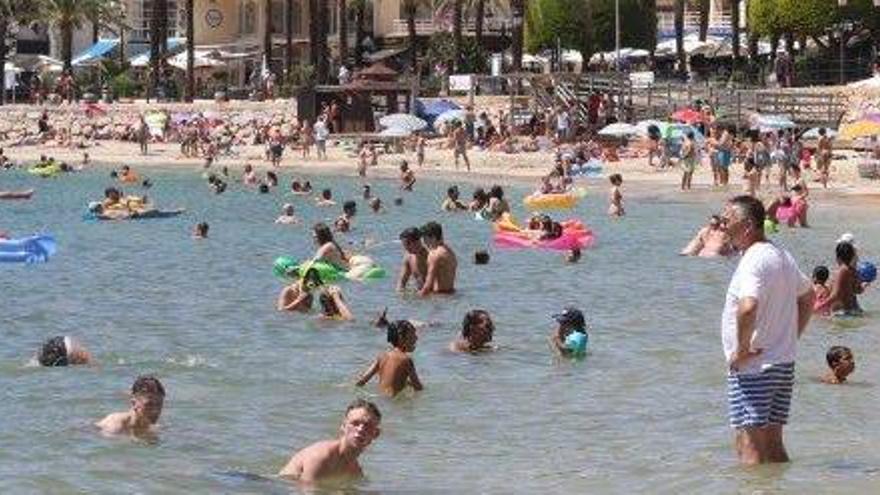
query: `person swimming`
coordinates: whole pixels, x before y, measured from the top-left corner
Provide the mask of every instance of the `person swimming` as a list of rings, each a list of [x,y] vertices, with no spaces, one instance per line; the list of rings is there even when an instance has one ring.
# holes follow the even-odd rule
[[[324,189],[321,193],[320,197],[316,199],[316,206],[326,207],[331,206],[335,206],[336,202],[332,198],[332,193],[331,189]]]
[[[350,269],[349,258],[335,240],[332,232],[326,224],[320,223],[316,223],[313,229],[313,237],[316,243],[319,246],[312,260],[319,261],[325,261],[332,264],[345,271]]]
[[[57,336],[51,338],[44,342],[38,351],[36,358],[37,363],[41,366],[50,367],[76,365],[86,365],[92,363],[92,357],[86,348],[79,342],[75,339],[69,336]]]
[[[826,354],[826,361],[829,368],[828,372],[822,379],[823,382],[830,384],[842,384],[846,382],[847,378],[855,369],[855,362],[853,354],[850,348],[843,346],[832,346]]]
[[[378,356],[371,365],[359,378],[355,384],[360,387],[368,383],[373,376],[379,374],[379,390],[386,395],[393,397],[402,391],[408,384],[412,386],[414,390],[419,391],[423,388],[410,355],[414,350],[418,339],[415,326],[407,320],[399,320],[386,325],[387,339],[392,348]]]
[[[481,309],[474,309],[465,314],[462,324],[461,336],[450,344],[450,351],[457,352],[477,353],[494,350],[489,344],[493,339],[495,327],[493,322],[488,312]]]
[[[345,321],[354,320],[353,315],[345,301],[340,288],[337,286],[328,286],[319,293],[319,303],[321,307],[321,313],[320,318],[326,320]]]
[[[163,385],[155,376],[143,375],[137,378],[131,388],[130,402],[131,406],[128,411],[111,414],[94,424],[105,434],[111,435],[128,434],[138,437],[150,437],[163,409],[166,394]]]
[[[312,307],[314,300],[312,293],[323,285],[322,281],[318,272],[315,268],[308,268],[302,278],[284,287],[278,297],[276,307],[278,311],[308,312]]]
[[[348,232],[351,228],[351,224],[356,214],[356,205],[355,201],[350,200],[343,203],[343,214],[334,221],[334,228],[339,232]]]
[[[583,357],[586,353],[588,342],[588,335],[584,315],[580,310],[572,307],[568,307],[560,314],[553,315],[553,319],[558,323],[558,326],[551,336],[551,341],[555,350],[565,357]]]

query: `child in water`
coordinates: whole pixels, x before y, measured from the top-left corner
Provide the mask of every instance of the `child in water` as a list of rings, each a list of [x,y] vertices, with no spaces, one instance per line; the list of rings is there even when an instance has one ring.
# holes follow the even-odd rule
[[[371,380],[374,375],[379,374],[379,390],[384,394],[393,397],[403,390],[408,383],[417,391],[423,390],[423,386],[419,379],[413,362],[408,353],[412,353],[415,349],[417,338],[415,327],[408,320],[399,320],[387,325],[387,341],[392,345],[391,349],[379,355],[367,371],[363,373],[356,383],[359,387],[364,385]]]
[[[331,206],[335,206],[336,202],[332,200],[332,191],[329,189],[324,189],[321,193],[320,197],[316,199],[316,206],[325,207]]]
[[[831,291],[826,284],[828,283],[828,277],[832,275],[827,266],[823,265],[820,265],[813,269],[813,311],[819,313],[827,314],[828,310],[822,311],[822,307],[828,302],[828,297],[831,295]]]
[[[855,367],[854,357],[851,350],[847,347],[843,346],[832,346],[826,354],[826,360],[830,370],[822,379],[823,382],[830,384],[843,384],[849,375],[854,371]]]
[[[559,314],[553,316],[554,320],[558,323],[558,327],[551,337],[551,341],[556,351],[565,357],[580,357],[585,356],[588,342],[588,336],[584,317],[581,311],[573,307],[569,307]]]
[[[208,237],[209,225],[207,222],[200,222],[194,227],[193,238],[196,239],[205,239]]]
[[[321,312],[320,319],[339,321],[348,321],[353,320],[353,316],[345,302],[340,288],[336,286],[329,286],[320,293],[319,298],[319,302],[321,306]]]
[[[104,433],[112,435],[127,434],[138,436],[149,435],[152,431],[160,416],[163,408],[165,393],[164,387],[158,379],[152,376],[139,376],[132,386],[130,398],[130,409],[124,412],[112,413],[94,424]]]
[[[482,309],[470,310],[465,316],[462,325],[461,336],[450,344],[450,351],[457,352],[477,353],[493,350],[492,346],[488,345],[492,342],[495,327],[489,313]]]
[[[334,228],[339,232],[349,232],[351,228],[351,224],[353,219],[356,214],[356,205],[355,201],[348,200],[343,205],[343,214],[334,221]]]
[[[316,269],[310,268],[306,272],[304,277],[289,285],[283,289],[279,295],[276,306],[278,311],[288,311],[305,313],[311,309],[313,302],[312,292],[322,286],[322,281]]]
[[[620,190],[623,180],[621,174],[612,174],[609,178],[609,180],[612,185],[609,196],[610,202],[608,213],[611,216],[615,216],[619,217],[625,215],[625,211],[623,205],[623,197]]]

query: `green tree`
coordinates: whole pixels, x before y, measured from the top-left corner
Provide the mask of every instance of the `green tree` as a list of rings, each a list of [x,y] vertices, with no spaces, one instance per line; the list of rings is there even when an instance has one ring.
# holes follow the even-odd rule
[[[93,20],[102,24],[111,24],[117,22],[121,18],[123,10],[119,0],[40,0],[36,2],[42,7],[45,18],[49,23],[58,27],[61,37],[61,56],[65,69],[70,69],[73,56],[72,51],[72,38],[74,30],[82,27],[84,23]]]
[[[415,69],[417,65],[418,49],[416,25],[416,19],[418,3],[417,0],[403,0],[402,7],[406,20],[408,36],[409,53],[411,66]]]
[[[349,3],[350,8],[354,11],[355,23],[355,36],[354,59],[355,65],[358,66],[363,63],[363,45],[366,35],[366,18],[367,0],[351,0]]]
[[[526,48],[532,52],[555,47],[558,40],[563,49],[580,49],[586,60],[594,49],[607,51],[615,48],[615,0],[534,0],[529,5],[526,21]],[[621,46],[653,50],[656,42],[656,3],[652,0],[620,0],[621,32]],[[585,47],[591,53],[584,53]]]
[[[39,16],[41,4],[34,0],[0,0],[0,68],[4,68],[7,57],[7,46],[6,42],[10,35],[9,30],[14,25],[22,25],[27,23]],[[3,86],[2,77],[0,77],[0,105],[5,104],[5,87]]]
[[[195,36],[194,25],[194,4],[195,0],[185,0],[185,7],[186,46],[187,57],[186,72],[185,101],[192,102],[195,97],[195,83],[194,64],[195,44],[194,40]]]

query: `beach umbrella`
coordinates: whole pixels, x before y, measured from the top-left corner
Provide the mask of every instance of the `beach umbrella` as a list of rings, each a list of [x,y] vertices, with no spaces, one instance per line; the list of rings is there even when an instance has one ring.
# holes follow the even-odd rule
[[[704,118],[703,114],[695,109],[689,108],[683,108],[678,110],[671,115],[671,119],[676,121],[681,122],[688,124],[692,124],[702,122]]]
[[[633,136],[639,134],[639,128],[633,125],[625,123],[613,123],[602,128],[598,133],[600,136],[617,137]]]
[[[810,129],[801,135],[801,138],[808,139],[818,139],[820,136],[819,132],[821,128],[818,127]],[[837,131],[832,129],[826,129],[826,136],[833,138],[837,136]]]
[[[789,118],[779,115],[771,115],[753,114],[749,119],[750,126],[757,129],[761,129],[762,132],[770,132],[776,130],[796,128],[798,126]]]
[[[448,110],[442,113],[435,118],[433,125],[435,129],[441,125],[445,125],[453,121],[457,121],[464,122],[467,111],[462,109],[451,109],[453,110]]]
[[[423,120],[411,114],[397,113],[384,116],[378,121],[382,127],[390,128],[405,129],[414,132],[427,128],[427,123]]]
[[[845,125],[840,130],[840,136],[849,140],[880,135],[880,122],[866,119],[864,119]]]
[[[411,135],[412,131],[402,128],[390,127],[383,130],[379,133],[380,136],[391,137],[407,137]]]
[[[638,130],[638,134],[646,136],[649,135],[649,129],[652,127],[656,127],[659,132],[661,136],[665,133],[666,128],[671,124],[657,120],[651,119],[638,121],[635,126]]]

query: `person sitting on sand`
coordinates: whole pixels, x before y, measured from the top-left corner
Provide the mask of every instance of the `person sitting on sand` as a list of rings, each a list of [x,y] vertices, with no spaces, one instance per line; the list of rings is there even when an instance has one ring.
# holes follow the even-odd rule
[[[441,206],[442,211],[454,212],[466,210],[469,208],[461,202],[459,198],[460,194],[457,186],[453,185],[447,189],[447,195]]]
[[[462,328],[460,337],[451,343],[449,347],[451,351],[455,352],[470,353],[478,353],[493,350],[489,343],[492,342],[495,328],[492,319],[487,311],[480,309],[476,309],[468,312],[463,319]]]
[[[335,220],[334,227],[336,231],[345,233],[350,231],[352,222],[356,213],[356,205],[355,201],[348,200],[343,205],[343,214]]]
[[[400,175],[401,189],[405,191],[411,191],[416,181],[414,172],[410,169],[407,161],[403,160],[400,165]]]
[[[95,424],[103,433],[111,435],[128,434],[138,437],[149,436],[153,431],[155,425],[158,421],[162,411],[166,394],[163,386],[159,380],[153,376],[143,375],[137,378],[131,388],[130,402],[131,406],[128,411],[110,414]]]
[[[401,273],[398,280],[397,290],[402,293],[406,288],[410,277],[414,277],[418,287],[422,287],[427,273],[428,261],[428,252],[421,240],[421,234],[418,228],[413,227],[405,229],[401,232],[399,237],[403,248],[405,252],[402,264]]]
[[[841,384],[845,383],[847,378],[855,369],[855,363],[853,354],[850,348],[843,346],[833,346],[826,352],[826,360],[827,364],[830,369],[828,373],[821,378],[823,382],[829,384]]]
[[[434,222],[429,222],[420,228],[420,232],[424,245],[428,249],[427,270],[424,283],[418,294],[423,297],[432,294],[451,294],[455,292],[454,288],[457,268],[457,261],[456,256],[452,249],[444,242],[441,224]]]
[[[92,364],[93,360],[87,349],[77,340],[69,336],[56,336],[49,339],[42,344],[36,356],[36,362],[41,366],[50,367],[76,365],[85,365]]]
[[[836,257],[838,265],[838,269],[833,281],[831,291],[824,304],[815,308],[820,312],[829,311],[835,315],[844,316],[859,316],[864,314],[857,300],[857,295],[863,293],[863,285],[859,280],[855,269],[856,261],[856,252],[853,244],[846,242],[839,242],[836,247]]]
[[[419,391],[423,389],[412,360],[408,354],[414,351],[418,339],[414,325],[406,320],[400,320],[387,324],[387,341],[393,348],[379,355],[369,368],[360,377],[355,384],[360,387],[364,385],[370,381],[374,375],[379,374],[379,389],[383,394],[393,397],[402,391],[408,383],[414,390]]]
[[[363,478],[363,471],[358,461],[359,457],[380,434],[381,413],[375,404],[358,398],[347,407],[338,438],[315,443],[297,452],[279,472],[279,476],[307,484],[331,481],[343,481]]]
[[[305,276],[298,280],[283,288],[278,297],[276,307],[278,311],[286,311],[306,313],[310,310],[314,301],[313,291],[322,286],[322,281],[318,272],[315,268],[311,268],[306,270]]]
[[[332,232],[328,226],[322,223],[317,223],[313,228],[313,236],[316,243],[319,247],[312,259],[315,261],[325,261],[345,271],[350,270],[349,258],[335,240]]]
[[[686,247],[681,251],[680,255],[687,256],[711,257],[722,256],[728,256],[734,252],[729,237],[726,232],[724,223],[720,216],[711,214],[708,225],[702,228]]]
[[[294,214],[294,207],[291,203],[287,203],[282,206],[281,215],[277,217],[274,223],[277,224],[285,224],[287,225],[296,224],[300,221],[298,219]]]
[[[316,206],[323,207],[329,207],[336,206],[336,202],[332,198],[332,191],[329,189],[325,189],[321,191],[321,196],[318,198],[316,198]]]
[[[553,318],[558,324],[557,328],[551,335],[550,340],[555,350],[561,355],[565,357],[581,357],[585,355],[587,350],[588,336],[584,315],[581,311],[572,307],[565,309],[562,313],[554,315]]]
[[[321,313],[320,318],[325,320],[344,321],[354,320],[353,315],[345,301],[340,288],[336,285],[325,287],[319,294],[319,303],[321,307]]]

